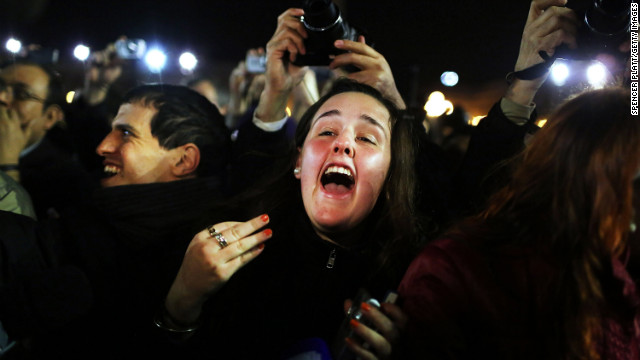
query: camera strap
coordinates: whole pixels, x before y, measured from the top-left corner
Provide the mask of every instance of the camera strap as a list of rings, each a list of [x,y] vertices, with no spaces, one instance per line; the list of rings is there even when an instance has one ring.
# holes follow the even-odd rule
[[[527,80],[533,80],[539,78],[543,76],[548,72],[550,67],[552,66],[556,59],[555,57],[551,57],[544,51],[540,51],[539,54],[544,61],[543,62],[522,70],[508,73],[506,77],[506,81],[510,84],[512,83],[514,79]]]

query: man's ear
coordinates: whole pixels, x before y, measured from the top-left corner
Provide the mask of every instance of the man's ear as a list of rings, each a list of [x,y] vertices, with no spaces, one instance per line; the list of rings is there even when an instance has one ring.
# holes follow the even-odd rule
[[[177,150],[177,155],[179,156],[174,163],[173,168],[172,166],[173,175],[179,178],[192,177],[196,175],[196,171],[199,165],[200,161],[200,150],[196,145],[192,143],[188,143],[172,150]]]
[[[299,169],[301,169],[302,155],[301,149],[302,148],[298,147],[298,156],[296,161],[294,173],[294,177],[299,180],[300,178],[301,180],[301,174]]]
[[[46,130],[50,129],[59,122],[63,122],[65,117],[63,111],[60,106],[54,104],[49,106],[45,110],[44,114],[45,120],[44,125]]]

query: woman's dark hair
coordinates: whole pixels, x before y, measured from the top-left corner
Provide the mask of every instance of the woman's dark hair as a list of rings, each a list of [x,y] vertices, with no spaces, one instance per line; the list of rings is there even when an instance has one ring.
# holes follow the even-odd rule
[[[301,118],[297,127],[294,139],[285,163],[279,167],[277,179],[266,186],[266,190],[260,190],[249,195],[244,194],[243,198],[260,198],[259,211],[266,211],[289,200],[300,198],[300,182],[294,178],[293,173],[299,153],[310,130],[313,119],[319,108],[329,99],[339,94],[352,92],[365,94],[374,98],[388,110],[391,135],[391,158],[389,170],[382,190],[374,208],[365,221],[375,243],[366,247],[374,249],[380,271],[384,269],[385,275],[390,278],[400,278],[415,252],[417,245],[413,245],[413,234],[415,230],[414,203],[415,184],[414,165],[414,144],[411,132],[412,122],[400,120],[398,109],[395,105],[370,86],[347,79],[338,79],[330,90],[306,111]],[[247,202],[234,200],[235,204]]]
[[[535,249],[541,254],[550,254],[552,263],[558,268],[560,277],[550,292],[557,305],[555,323],[544,327],[550,331],[547,345],[562,358],[599,358],[595,346],[602,333],[602,312],[611,309],[605,289],[611,285],[611,259],[622,255],[627,248],[630,225],[633,214],[633,183],[640,167],[640,120],[630,115],[630,92],[620,89],[608,89],[586,93],[568,102],[553,115],[516,160],[519,164],[512,177],[512,181],[491,198],[488,208],[478,216],[465,222],[452,235],[472,236],[483,235],[485,249],[503,246],[523,246]]]
[[[166,84],[152,84],[139,86],[129,91],[124,98],[124,103],[138,103],[157,110],[150,123],[151,134],[158,139],[160,145],[169,150],[188,143],[192,143],[199,147],[201,160],[196,172],[199,177],[223,173],[226,169],[229,160],[231,149],[230,130],[225,126],[224,119],[217,107],[200,94],[186,87]]]

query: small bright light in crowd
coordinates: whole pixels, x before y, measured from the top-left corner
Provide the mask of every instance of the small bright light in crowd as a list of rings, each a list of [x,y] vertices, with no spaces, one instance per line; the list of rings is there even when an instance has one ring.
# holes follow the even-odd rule
[[[68,103],[72,103],[75,96],[75,91],[69,91],[66,95],[66,102]]]
[[[473,116],[468,122],[469,125],[476,126],[479,124],[480,120],[487,116],[485,115],[480,115],[478,116]]]
[[[451,87],[456,85],[459,81],[459,77],[457,73],[452,71],[445,71],[447,72],[443,72],[440,78],[441,82],[443,85]]]
[[[287,106],[285,110],[288,117],[292,116],[291,115],[291,109],[288,107]]]
[[[192,71],[194,70],[196,66],[198,61],[194,54],[193,54],[189,52],[184,52],[179,58],[179,63],[182,68],[187,71]]]
[[[21,50],[22,46],[21,42],[15,39],[12,38],[8,40],[6,44],[6,49],[11,52],[13,53],[17,53]]]
[[[607,70],[605,66],[601,63],[597,62],[589,66],[587,70],[587,77],[588,81],[593,87],[598,88],[602,88],[605,82],[607,74]]]
[[[547,123],[547,119],[539,119],[538,121],[537,119],[536,125],[540,127],[546,126],[544,125]]]
[[[159,49],[152,49],[147,52],[145,57],[145,61],[151,72],[160,72],[164,68],[166,61],[167,56]]]
[[[446,113],[447,115],[453,113],[453,105],[450,101],[446,100],[443,93],[438,91],[433,91],[429,96],[428,100],[424,107],[428,117],[437,117],[442,115]]]
[[[551,78],[553,82],[556,86],[560,86],[564,85],[566,81],[570,74],[569,68],[565,62],[557,61],[551,68]]]
[[[76,58],[81,61],[85,61],[89,56],[90,54],[90,50],[87,46],[80,44],[75,47],[73,53]]]

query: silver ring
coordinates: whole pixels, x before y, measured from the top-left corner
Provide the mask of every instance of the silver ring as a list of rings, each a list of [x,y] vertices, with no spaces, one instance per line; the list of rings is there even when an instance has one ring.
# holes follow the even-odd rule
[[[222,234],[218,232],[214,229],[213,225],[212,225],[207,228],[211,237],[216,239],[221,249],[222,249],[228,246],[228,244],[226,240]]]
[[[228,246],[228,244],[226,240],[222,234],[217,232],[214,235],[214,236],[218,243],[221,248],[222,249]]]

